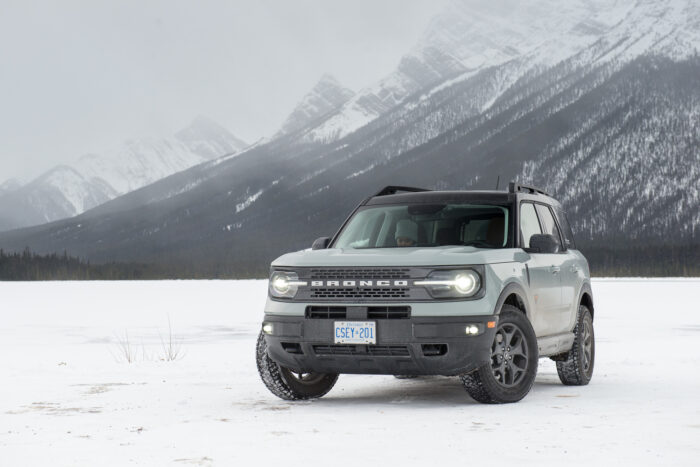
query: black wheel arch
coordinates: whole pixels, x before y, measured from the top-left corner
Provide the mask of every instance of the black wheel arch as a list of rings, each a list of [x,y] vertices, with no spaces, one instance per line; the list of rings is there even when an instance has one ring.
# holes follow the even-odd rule
[[[504,304],[509,304],[521,310],[529,319],[531,318],[530,311],[530,307],[524,287],[516,282],[510,282],[502,290],[496,303],[494,311],[494,315],[499,315]]]
[[[591,286],[589,282],[585,282],[583,285],[579,294],[578,304],[583,305],[587,307],[591,314],[591,318],[594,319],[594,311],[593,296]]]

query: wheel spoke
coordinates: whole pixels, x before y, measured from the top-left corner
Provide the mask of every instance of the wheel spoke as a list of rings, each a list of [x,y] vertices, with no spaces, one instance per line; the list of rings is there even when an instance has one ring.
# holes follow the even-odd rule
[[[512,364],[517,368],[521,370],[526,370],[528,365],[527,364],[527,358],[522,357],[518,358],[513,357]]]
[[[511,328],[511,332],[504,331],[505,333],[505,340],[504,344],[507,346],[512,346],[513,342],[512,343],[515,332],[515,330]]]
[[[506,387],[510,387],[519,383],[526,374],[528,369],[528,350],[524,335],[521,329],[516,325],[512,323],[505,323],[497,329],[491,349],[491,369],[496,380],[499,384]]]
[[[514,357],[519,356],[526,357],[526,349],[523,345],[523,341],[521,338],[518,343],[515,346],[511,347],[509,354],[510,353]]]
[[[524,372],[522,369],[516,369],[514,372],[514,381],[518,381],[519,380],[521,376]]]

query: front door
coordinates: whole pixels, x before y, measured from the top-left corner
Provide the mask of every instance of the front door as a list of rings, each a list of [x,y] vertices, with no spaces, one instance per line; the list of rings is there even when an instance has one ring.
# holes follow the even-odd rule
[[[532,323],[537,337],[556,334],[560,326],[562,304],[561,281],[561,263],[562,259],[559,254],[530,253],[530,258],[526,263],[529,275],[531,296],[530,301],[533,307],[532,314]],[[523,202],[520,208],[520,229],[523,248],[529,248],[529,240],[532,235],[544,233],[542,228],[533,203]]]

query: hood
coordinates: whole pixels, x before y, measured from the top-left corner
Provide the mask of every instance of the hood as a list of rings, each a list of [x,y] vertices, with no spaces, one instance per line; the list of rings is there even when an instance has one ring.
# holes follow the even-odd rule
[[[519,261],[526,261],[529,255],[520,249],[481,249],[473,247],[449,246],[444,247],[416,248],[341,249],[304,250],[283,255],[272,262],[272,266],[283,267],[321,267],[326,266],[339,267],[404,266],[451,266],[501,263]]]

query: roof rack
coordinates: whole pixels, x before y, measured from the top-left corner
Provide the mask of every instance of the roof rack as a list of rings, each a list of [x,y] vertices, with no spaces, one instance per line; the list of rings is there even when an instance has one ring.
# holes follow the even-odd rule
[[[532,194],[541,194],[547,196],[551,196],[550,194],[538,188],[514,182],[509,182],[509,193],[524,192]]]
[[[398,192],[421,192],[432,191],[430,190],[421,188],[401,186],[386,186],[381,190],[374,195],[374,197],[380,196],[391,195],[395,194]]]

